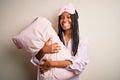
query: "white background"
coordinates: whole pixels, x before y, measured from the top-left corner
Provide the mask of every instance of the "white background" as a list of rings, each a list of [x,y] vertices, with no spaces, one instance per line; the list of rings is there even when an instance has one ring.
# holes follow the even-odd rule
[[[32,20],[39,16],[42,16],[48,18],[52,23],[54,28],[57,30],[57,15],[58,9],[64,5],[70,3],[74,3],[75,7],[78,12],[80,17],[79,21],[80,25],[80,34],[83,35],[87,36],[89,40],[89,49],[88,51],[90,62],[86,68],[81,75],[82,79],[83,80],[120,80],[120,0],[0,0],[0,80],[36,80],[36,67],[35,67],[29,62],[31,55],[21,50],[16,49],[16,48],[12,41],[11,40],[12,36],[16,35],[19,32],[32,22]]]

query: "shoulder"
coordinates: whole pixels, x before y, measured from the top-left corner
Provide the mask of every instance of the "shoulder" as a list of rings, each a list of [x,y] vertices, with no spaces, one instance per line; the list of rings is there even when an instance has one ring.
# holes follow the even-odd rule
[[[88,37],[86,36],[80,35],[79,38],[79,46],[78,44],[79,48],[87,47],[88,45]]]

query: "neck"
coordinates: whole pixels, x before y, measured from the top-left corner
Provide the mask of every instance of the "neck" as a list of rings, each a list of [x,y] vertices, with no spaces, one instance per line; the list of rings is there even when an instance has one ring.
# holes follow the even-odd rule
[[[71,38],[71,30],[68,30],[64,32],[64,36],[67,36],[65,37]]]
[[[64,38],[66,43],[66,47],[68,44],[69,39],[70,41],[71,35],[71,30],[68,30],[64,32]]]

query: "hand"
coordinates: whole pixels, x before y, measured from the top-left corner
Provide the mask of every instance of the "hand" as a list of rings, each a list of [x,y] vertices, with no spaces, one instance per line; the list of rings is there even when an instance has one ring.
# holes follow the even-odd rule
[[[37,59],[40,60],[41,60],[41,59],[44,55],[50,53],[48,54],[53,53],[58,53],[60,49],[60,45],[59,47],[58,43],[54,43],[52,44],[51,45],[52,41],[50,37],[46,43],[45,43],[43,47],[38,53],[36,56]]]
[[[52,45],[52,39],[50,37],[49,39],[45,44],[42,49],[43,53],[58,53],[60,49],[60,47],[58,43],[53,43]]]
[[[46,72],[52,68],[51,61],[50,59],[43,59],[44,63],[45,64],[41,64],[40,67],[40,72],[42,73]]]

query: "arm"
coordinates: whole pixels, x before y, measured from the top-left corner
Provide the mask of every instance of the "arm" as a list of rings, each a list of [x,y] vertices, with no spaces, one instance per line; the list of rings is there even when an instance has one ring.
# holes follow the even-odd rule
[[[39,62],[44,55],[49,53],[50,54],[56,53],[59,52],[60,48],[61,47],[57,44],[59,43],[55,43],[51,44],[51,37],[44,45],[42,49],[40,49],[40,51],[36,54],[32,56],[31,61],[34,65],[39,65]]]
[[[44,64],[39,65],[41,66],[40,69],[41,73],[43,73],[51,69],[52,68],[56,68],[54,67],[59,68],[65,68],[69,65],[73,63],[72,62],[67,60],[63,61],[53,61],[49,59],[44,59],[43,62],[44,60]]]
[[[39,60],[43,59],[41,58],[46,54],[43,52],[43,48],[38,52],[39,53],[34,56]]]
[[[60,60],[58,61],[54,61],[47,59],[42,60],[45,62],[45,63],[40,66],[49,67],[53,67],[62,68],[66,68],[67,66],[72,64],[72,62],[68,60],[63,60],[65,61]]]
[[[88,54],[87,49],[88,51],[88,39],[86,37],[82,37],[81,36],[80,41],[78,48],[78,51],[76,55],[77,56],[73,56],[69,59],[68,60],[72,61],[72,64],[68,66],[67,65],[67,70],[73,71],[75,74],[80,74],[85,68],[89,61],[88,58]]]
[[[64,60],[66,61],[51,61],[51,66],[54,67],[61,68],[65,68],[70,65],[72,64],[72,62],[68,60]]]
[[[87,45],[88,43],[86,37],[85,39],[83,38],[79,41],[81,41],[79,47],[78,51],[76,55],[77,56],[71,56],[70,58],[63,61],[57,61],[45,60],[45,63],[42,65],[47,68],[48,67],[53,67],[62,68],[66,68],[66,69],[71,71],[75,73],[76,74],[80,74],[85,68],[88,63],[87,47]]]

